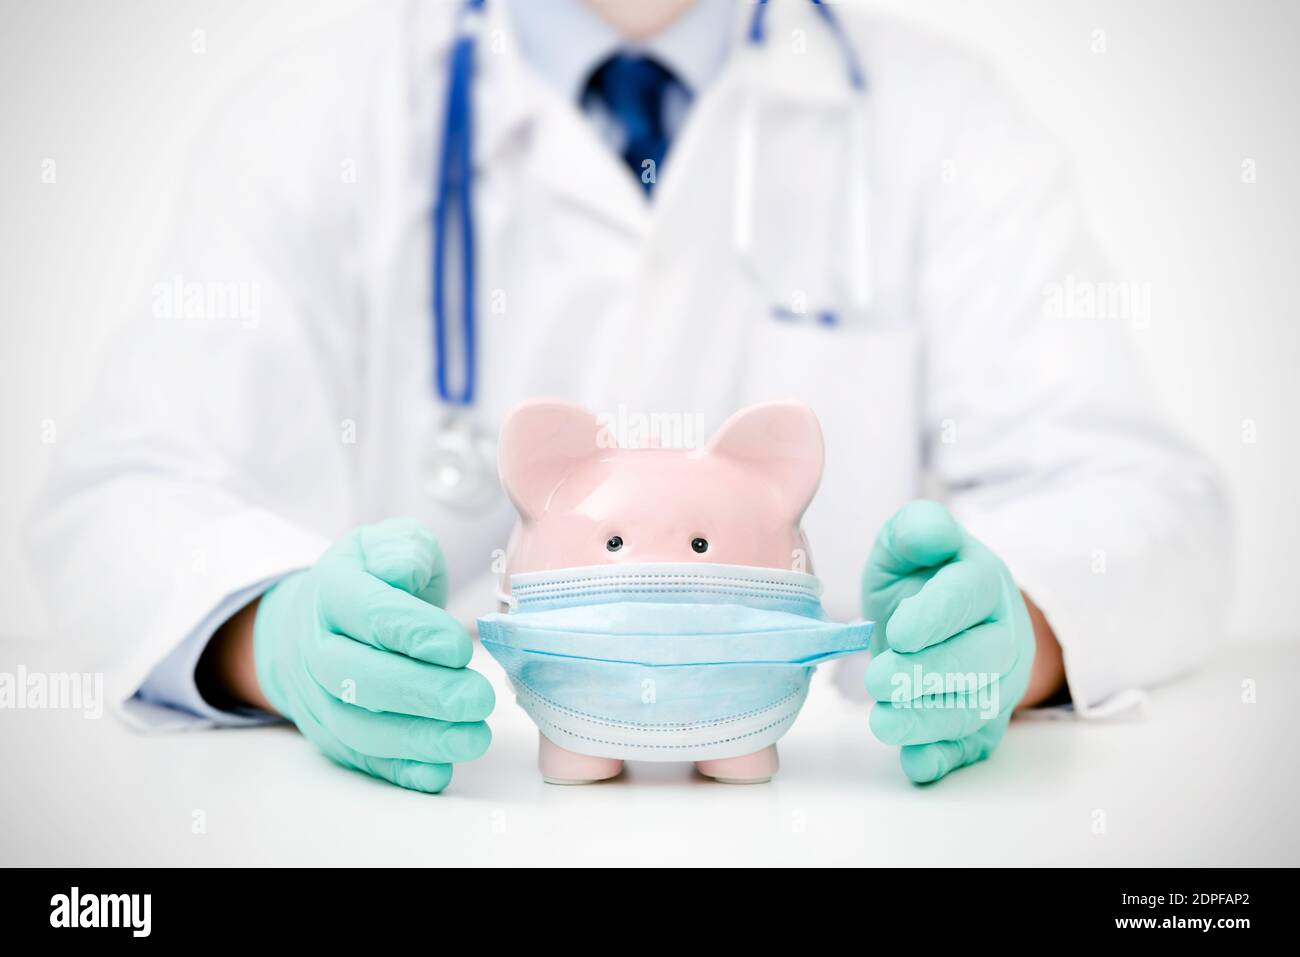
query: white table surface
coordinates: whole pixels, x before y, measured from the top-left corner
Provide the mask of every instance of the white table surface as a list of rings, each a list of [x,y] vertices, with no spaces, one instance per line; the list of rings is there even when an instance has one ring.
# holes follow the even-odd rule
[[[874,866],[956,864],[1300,864],[1300,829],[1295,812],[1300,776],[1290,699],[1300,673],[1300,645],[1234,642],[1196,675],[1154,691],[1144,716],[1122,722],[1014,722],[995,758],[924,789],[904,780],[895,751],[874,741],[867,727],[867,706],[840,698],[825,672],[818,675],[803,715],[781,744],[782,771],[770,785],[727,786],[700,778],[686,765],[633,764],[619,781],[578,788],[545,785],[535,770],[536,733],[509,694],[499,669],[480,650],[475,662],[498,686],[493,746],[482,760],[458,767],[450,789],[437,797],[412,793],[332,765],[288,727],[153,734],[136,733],[109,714],[95,722],[76,712],[0,710],[0,776],[3,780],[0,864],[90,865],[843,864]],[[0,671],[41,667],[41,645],[0,642]],[[1257,704],[1242,702],[1245,679],[1255,681]],[[207,831],[194,834],[195,811],[201,811]]]

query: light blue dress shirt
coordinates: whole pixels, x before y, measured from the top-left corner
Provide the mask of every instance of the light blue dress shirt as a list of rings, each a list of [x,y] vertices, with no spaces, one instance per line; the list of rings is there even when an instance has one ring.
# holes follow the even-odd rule
[[[582,95],[588,79],[607,58],[622,50],[650,55],[675,74],[686,89],[674,89],[664,107],[664,125],[671,138],[681,129],[693,101],[722,71],[733,43],[736,8],[735,0],[698,0],[657,36],[637,44],[627,42],[581,0],[505,0],[521,55],[548,84],[585,113],[603,139],[616,153],[622,149],[622,131],[598,102],[582,103]],[[200,695],[194,676],[199,659],[217,629],[240,609],[270,588],[275,582],[264,582],[232,595],[222,602],[151,672],[135,696],[143,702],[173,708],[214,725],[249,725],[275,719],[259,712],[228,712],[213,707]]]

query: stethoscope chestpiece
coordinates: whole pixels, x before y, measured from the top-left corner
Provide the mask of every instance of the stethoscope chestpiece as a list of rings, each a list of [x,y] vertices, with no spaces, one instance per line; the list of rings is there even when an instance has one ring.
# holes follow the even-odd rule
[[[421,483],[424,491],[433,500],[444,507],[466,513],[487,512],[501,501],[502,492],[496,465],[496,441],[493,433],[481,427],[470,414],[451,413],[437,423],[430,437],[423,463]]]

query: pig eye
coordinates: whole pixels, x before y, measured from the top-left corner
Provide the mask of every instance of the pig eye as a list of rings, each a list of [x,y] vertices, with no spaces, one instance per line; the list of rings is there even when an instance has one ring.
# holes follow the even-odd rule
[[[696,537],[691,542],[692,549],[697,553],[703,553],[708,550],[709,544],[707,540],[700,537]]]
[[[606,547],[609,552],[618,552],[623,546],[623,540],[619,535],[614,535],[607,540]]]

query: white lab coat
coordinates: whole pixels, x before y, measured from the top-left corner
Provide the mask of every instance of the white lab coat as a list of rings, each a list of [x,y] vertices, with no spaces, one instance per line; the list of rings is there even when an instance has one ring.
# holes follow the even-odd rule
[[[538,79],[516,53],[503,3],[489,3],[474,96],[481,420],[492,429],[514,402],[541,395],[564,397],[598,410],[700,414],[709,430],[740,405],[791,396],[812,404],[826,433],[827,473],[805,525],[833,616],[859,613],[859,573],[881,522],[906,500],[936,489],[972,531],[999,553],[1056,628],[1074,698],[1083,708],[1190,668],[1215,640],[1224,596],[1226,513],[1213,472],[1169,430],[1122,320],[1057,318],[1044,309],[1050,284],[1106,277],[1088,239],[1062,151],[1022,116],[989,69],[906,27],[836,6],[871,80],[868,97],[854,97],[833,38],[804,2],[774,3],[762,51],[738,49],[716,84],[699,97],[660,174],[653,205],[576,108]],[[254,320],[176,317],[155,295],[123,329],[80,433],[63,443],[53,478],[30,526],[34,561],[60,631],[88,641],[116,699],[130,697],[153,667],[228,599],[314,561],[330,540],[354,525],[397,514],[419,515],[440,537],[467,617],[490,608],[488,582],[514,519],[508,504],[470,519],[437,507],[420,491],[421,459],[439,411],[432,385],[429,210],[454,4],[388,4],[310,39],[240,88],[198,142],[158,282],[241,283],[259,306]],[[746,92],[760,89],[753,251],[739,258],[732,241],[738,127]],[[869,260],[851,261],[844,196],[853,176],[867,177],[871,199]],[[852,110],[868,111],[863,168],[849,168]],[[773,306],[836,310],[838,325],[773,318]],[[865,313],[849,302],[853,270],[868,270],[875,300]]]

